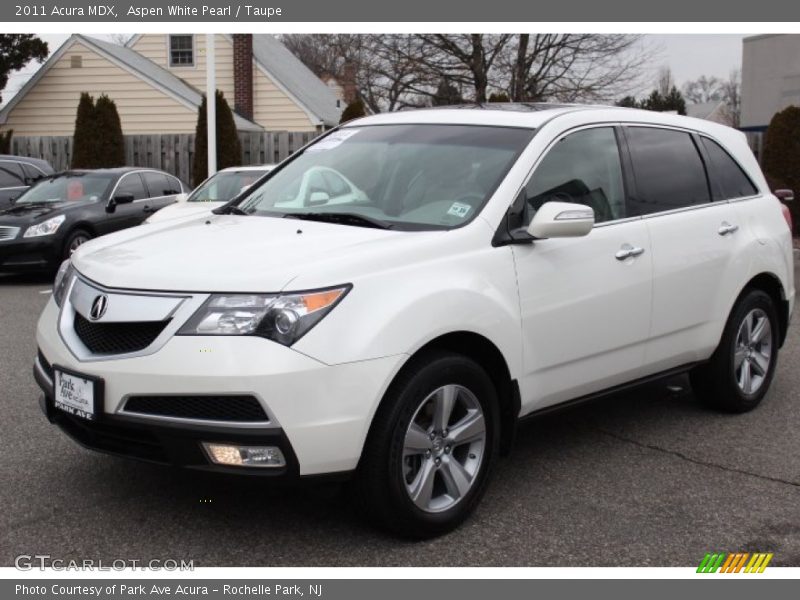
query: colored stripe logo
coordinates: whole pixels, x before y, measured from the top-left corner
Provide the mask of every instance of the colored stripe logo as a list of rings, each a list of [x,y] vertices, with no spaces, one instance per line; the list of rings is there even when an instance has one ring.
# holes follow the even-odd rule
[[[773,553],[706,553],[697,569],[696,573],[763,573],[773,557]]]

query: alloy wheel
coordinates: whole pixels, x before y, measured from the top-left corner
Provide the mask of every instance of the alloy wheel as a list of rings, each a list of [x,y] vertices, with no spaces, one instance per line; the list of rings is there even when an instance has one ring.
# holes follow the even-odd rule
[[[769,371],[773,350],[772,330],[769,318],[765,311],[759,308],[755,308],[746,315],[741,324],[737,334],[734,355],[734,371],[738,387],[744,393],[749,395],[758,391],[763,384]]]
[[[436,389],[423,400],[417,409],[406,431],[403,450],[403,476],[406,490],[410,498],[418,508],[426,512],[435,513],[450,509],[465,497],[476,482],[484,456],[487,439],[486,423],[482,407],[476,396],[467,388],[453,383]]]

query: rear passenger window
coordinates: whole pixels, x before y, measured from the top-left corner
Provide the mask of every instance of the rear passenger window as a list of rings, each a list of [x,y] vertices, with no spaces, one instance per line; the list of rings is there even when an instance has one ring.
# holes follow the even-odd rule
[[[636,184],[636,192],[630,199],[630,215],[643,215],[706,203],[711,200],[704,165],[692,138],[688,133],[666,129],[642,127],[628,127],[626,131]]]
[[[753,184],[741,168],[721,146],[709,138],[701,137],[702,143],[709,157],[709,170],[712,182],[712,192],[715,200],[721,200],[751,196],[757,194],[757,190]]]
[[[625,217],[625,197],[619,151],[614,130],[609,126],[578,131],[559,140],[549,151],[534,172],[525,189],[530,218],[545,203],[551,201],[569,202],[587,205],[594,209],[596,222],[604,222]]]
[[[149,192],[149,197],[157,197],[170,195],[176,192],[171,191],[173,186],[171,184],[168,180],[166,175],[155,172],[143,172],[143,176]]]

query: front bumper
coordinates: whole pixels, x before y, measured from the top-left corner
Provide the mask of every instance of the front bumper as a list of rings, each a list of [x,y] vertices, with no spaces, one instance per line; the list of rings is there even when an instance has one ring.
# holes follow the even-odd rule
[[[96,450],[162,463],[206,470],[262,474],[272,470],[212,466],[200,446],[200,441],[279,446],[288,460],[282,475],[318,475],[353,471],[357,465],[373,414],[391,379],[403,363],[404,355],[330,366],[276,343],[256,337],[232,337],[174,336],[154,354],[129,358],[79,361],[64,343],[57,330],[58,308],[51,298],[40,319],[36,333],[42,359],[37,358],[33,373],[44,393],[42,407],[47,416],[81,444]],[[156,395],[161,394],[207,395],[249,394],[259,398],[270,418],[267,426],[178,422],[151,416],[125,414],[125,401],[132,395]],[[104,379],[103,409],[96,424],[77,420],[52,407],[52,375],[48,373],[50,364]]]
[[[0,242],[0,272],[38,272],[50,269],[54,269],[60,264],[61,254],[60,237],[44,236],[40,238],[18,238],[13,240]]]

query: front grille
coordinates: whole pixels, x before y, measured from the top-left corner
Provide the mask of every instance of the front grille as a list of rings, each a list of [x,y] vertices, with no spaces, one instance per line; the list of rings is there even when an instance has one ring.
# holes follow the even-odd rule
[[[178,418],[215,421],[238,422],[265,422],[269,420],[262,406],[255,397],[247,395],[191,396],[154,396],[133,396],[128,399],[124,408],[124,412]]]
[[[0,241],[11,240],[15,238],[20,231],[20,227],[0,226]]]
[[[122,322],[110,323],[90,322],[78,313],[75,313],[74,328],[76,333],[85,346],[94,354],[119,354],[135,352],[147,348],[165,328],[169,321],[145,322]]]

